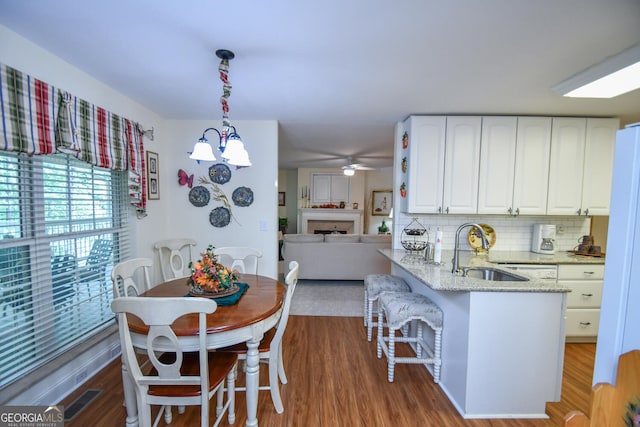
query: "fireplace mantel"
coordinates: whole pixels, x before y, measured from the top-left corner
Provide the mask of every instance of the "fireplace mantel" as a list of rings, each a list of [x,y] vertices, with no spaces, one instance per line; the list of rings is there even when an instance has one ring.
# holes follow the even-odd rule
[[[312,208],[299,209],[299,220],[300,224],[299,233],[304,234],[308,233],[309,226],[309,221],[324,221],[328,222],[335,221],[353,221],[353,227],[356,234],[362,233],[362,219],[363,211],[356,209],[334,209]]]

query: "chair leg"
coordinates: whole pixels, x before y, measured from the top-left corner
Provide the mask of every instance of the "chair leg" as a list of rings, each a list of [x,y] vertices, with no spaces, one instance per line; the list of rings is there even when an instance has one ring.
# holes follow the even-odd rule
[[[388,341],[389,339],[388,350],[388,382],[394,382],[395,354],[395,329],[389,328],[389,333],[388,331],[389,336]]]
[[[379,308],[378,311],[378,315],[377,338],[377,357],[379,360],[382,356],[382,350],[383,334],[384,314],[383,310]]]
[[[368,299],[368,303],[366,308],[367,326],[367,338],[369,342],[372,340],[373,318],[373,307],[374,301]]]
[[[172,409],[170,405],[166,405],[163,407],[164,411],[164,415],[165,423],[167,424],[171,424],[172,420]]]
[[[278,349],[273,349],[273,353],[270,355],[269,362],[269,387],[271,395],[272,400],[277,413],[281,414],[284,411],[279,389],[278,372]]]
[[[434,350],[434,375],[433,375],[435,383],[439,383],[441,366],[442,361],[441,356],[441,342],[442,328],[435,329]]]
[[[364,327],[367,327],[368,325],[368,310],[367,312],[368,306],[368,294],[365,287],[364,296],[364,301],[363,314],[364,312],[363,319]]]
[[[418,358],[422,358],[422,345],[419,344],[419,340],[423,340],[423,327],[422,322],[418,322],[417,324],[416,331],[416,343],[415,347],[416,357]]]

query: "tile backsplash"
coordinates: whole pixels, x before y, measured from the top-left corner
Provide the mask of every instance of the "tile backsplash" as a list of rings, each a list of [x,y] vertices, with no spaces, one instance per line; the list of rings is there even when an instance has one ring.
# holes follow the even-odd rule
[[[531,246],[533,224],[555,224],[557,229],[556,244],[556,251],[565,251],[574,249],[578,244],[581,237],[590,233],[591,217],[541,216],[521,216],[515,217],[491,215],[475,215],[471,216],[455,215],[416,215],[410,216],[399,214],[393,220],[394,248],[402,249],[401,243],[402,231],[415,217],[428,230],[431,242],[434,241],[435,229],[440,228],[443,232],[442,248],[446,250],[454,249],[455,232],[460,225],[468,222],[489,224],[496,232],[496,242],[492,249],[499,250],[529,251]],[[464,228],[460,235],[460,249],[465,250],[471,250],[467,240],[468,228]],[[596,245],[600,243],[596,241]]]

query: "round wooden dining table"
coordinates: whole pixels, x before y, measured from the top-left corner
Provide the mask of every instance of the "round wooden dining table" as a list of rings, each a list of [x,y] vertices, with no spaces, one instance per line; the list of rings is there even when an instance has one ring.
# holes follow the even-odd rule
[[[265,332],[276,326],[281,314],[286,289],[283,284],[274,279],[260,275],[242,274],[239,282],[248,284],[249,288],[234,305],[220,306],[212,313],[207,315],[207,349],[215,349],[239,343],[246,342],[248,349],[246,360],[246,389],[247,417],[246,426],[258,426],[257,411],[259,380],[259,357],[258,346]],[[172,326],[184,350],[198,350],[198,313],[178,318]],[[189,293],[188,277],[184,277],[159,284],[139,296],[142,297],[182,297]],[[134,347],[146,348],[146,335],[148,328],[136,316],[129,316],[128,321]],[[127,409],[127,426],[137,426],[137,409],[134,396],[132,403],[125,398]]]

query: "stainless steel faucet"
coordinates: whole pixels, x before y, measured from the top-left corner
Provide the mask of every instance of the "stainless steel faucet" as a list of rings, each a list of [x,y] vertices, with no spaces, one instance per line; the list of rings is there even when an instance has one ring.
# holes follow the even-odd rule
[[[473,223],[465,223],[460,225],[456,231],[455,237],[455,241],[454,254],[452,261],[452,274],[458,274],[460,269],[459,266],[459,235],[462,229],[466,227],[471,226],[475,227],[479,230],[482,241],[482,249],[489,249],[489,243],[484,231],[480,225]]]

